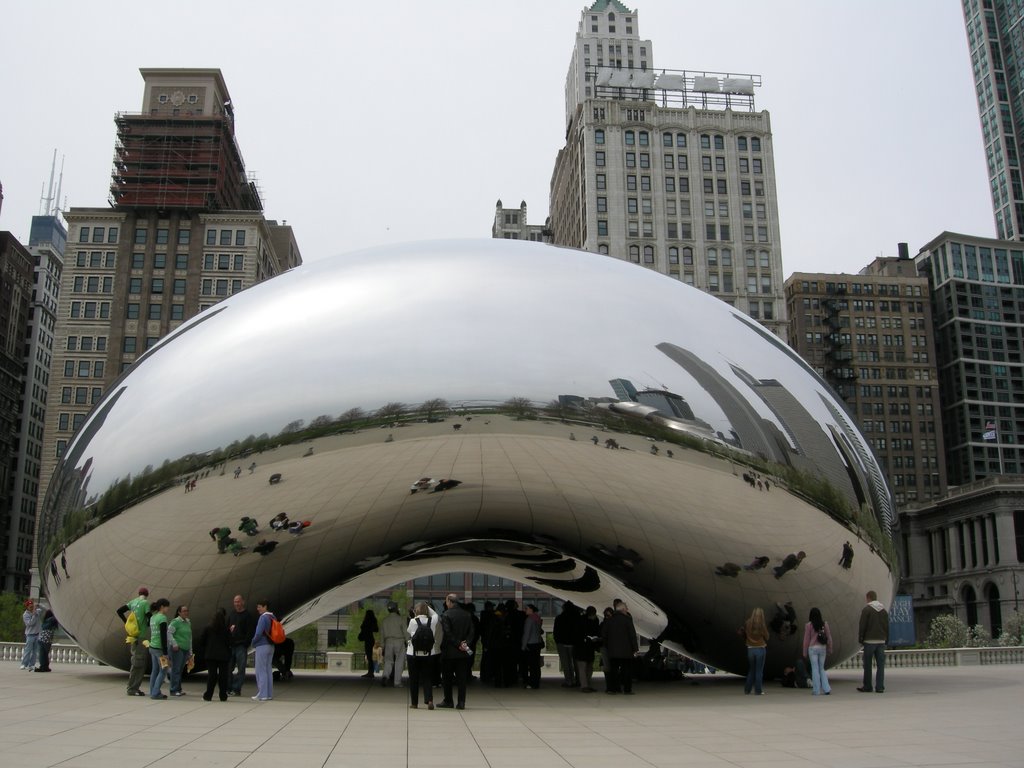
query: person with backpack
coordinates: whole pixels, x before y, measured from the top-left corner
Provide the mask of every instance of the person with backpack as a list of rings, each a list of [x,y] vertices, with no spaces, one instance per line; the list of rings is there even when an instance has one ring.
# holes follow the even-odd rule
[[[418,708],[419,696],[419,689],[422,683],[424,702],[429,710],[433,710],[433,670],[437,660],[438,651],[435,635],[440,616],[425,602],[416,604],[414,616],[410,619],[407,629],[409,640],[407,647],[407,664],[409,672],[410,708]]]
[[[140,688],[144,676],[149,669],[151,664],[149,651],[143,640],[149,638],[150,607],[148,587],[140,586],[137,592],[137,596],[116,609],[116,613],[121,621],[127,623],[129,612],[134,616],[134,635],[129,634],[129,641],[131,653],[129,676],[127,686],[127,696],[142,696],[146,695]]]
[[[257,687],[257,695],[250,697],[254,701],[264,702],[271,700],[273,695],[272,660],[275,645],[271,635],[272,622],[276,619],[269,609],[269,600],[257,601],[257,608],[258,618],[253,639],[251,644],[255,652],[254,670],[256,675]]]
[[[805,626],[803,641],[803,657],[808,660],[811,668],[812,686],[812,694],[816,696],[820,694],[829,695],[831,690],[825,666],[826,655],[832,651],[832,639],[829,625],[823,620],[821,612],[817,607],[812,607],[809,613],[809,620]]]

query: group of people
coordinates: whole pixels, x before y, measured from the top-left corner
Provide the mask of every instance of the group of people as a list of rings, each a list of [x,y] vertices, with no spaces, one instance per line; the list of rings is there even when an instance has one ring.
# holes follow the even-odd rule
[[[889,624],[888,612],[874,591],[868,591],[859,619],[858,641],[863,647],[863,682],[857,691],[884,693],[885,648],[888,640]],[[833,639],[830,626],[824,619],[819,608],[811,607],[804,629],[801,658],[795,664],[786,668],[787,677],[792,674],[794,681],[802,669],[810,666],[812,695],[830,695],[831,688],[825,666],[827,655],[833,651]],[[744,638],[747,649],[748,669],[744,689],[745,694],[763,695],[763,673],[769,637],[769,631],[762,608],[756,608],[737,632]]]
[[[223,702],[230,696],[240,696],[246,673],[247,660],[250,647],[255,651],[256,694],[250,698],[255,701],[270,701],[273,697],[273,663],[277,662],[281,680],[291,678],[291,654],[295,643],[289,639],[277,645],[271,639],[271,623],[274,618],[267,600],[258,601],[255,615],[248,610],[241,594],[234,597],[231,609],[219,608],[194,640],[189,605],[178,605],[171,617],[169,599],[163,598],[150,602],[148,587],[141,586],[136,597],[116,609],[119,619],[125,623],[131,650],[131,660],[126,692],[130,696],[148,696],[155,700],[168,699],[162,688],[164,681],[169,678],[169,695],[175,697],[186,696],[181,683],[185,671],[191,669],[198,654],[208,667],[204,700],[211,701],[215,690]],[[147,670],[150,676],[148,694],[140,688]]]
[[[478,618],[472,604],[462,605],[455,595],[447,595],[444,612],[438,615],[428,603],[420,603],[411,611],[407,622],[400,617],[397,604],[389,601],[385,618],[379,622],[371,609],[364,614],[358,638],[364,645],[368,668],[364,677],[373,678],[375,658],[382,667],[381,685],[399,687],[404,665],[409,667],[410,707],[417,708],[421,692],[427,708],[434,709],[432,689],[439,682],[445,694],[440,707],[464,708],[466,683],[472,676],[473,658],[481,644],[480,680],[497,688],[520,686],[529,689],[539,689],[542,665],[541,654],[546,645],[543,620],[536,606],[528,603],[521,611],[514,599],[497,605],[488,600]],[[567,601],[554,623],[553,632],[564,676],[563,688],[577,688],[586,693],[594,692],[592,676],[596,654],[600,652],[605,673],[605,692],[632,694],[633,662],[639,651],[636,629],[625,603],[617,599],[600,620],[593,605],[584,610]]]
[[[24,627],[25,643],[20,666],[20,670],[39,672],[50,672],[50,654],[54,634],[59,625],[53,611],[42,606],[29,599],[24,604],[25,609],[22,616]]]

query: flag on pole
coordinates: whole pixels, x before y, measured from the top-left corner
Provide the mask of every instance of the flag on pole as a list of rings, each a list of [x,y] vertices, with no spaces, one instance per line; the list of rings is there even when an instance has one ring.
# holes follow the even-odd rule
[[[984,441],[994,442],[997,441],[997,433],[996,424],[992,421],[988,421],[985,426],[985,430],[982,436]]]

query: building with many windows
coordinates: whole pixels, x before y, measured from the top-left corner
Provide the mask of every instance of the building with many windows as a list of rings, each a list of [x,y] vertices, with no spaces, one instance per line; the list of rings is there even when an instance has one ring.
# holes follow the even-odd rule
[[[551,243],[551,234],[546,225],[527,224],[527,205],[524,200],[517,209],[504,208],[500,199],[496,203],[495,217],[491,232],[492,238],[505,239],[515,239]]]
[[[999,240],[1024,239],[1024,188],[1021,176],[1021,160],[1024,153],[1024,86],[1020,67],[1024,64],[1024,5],[1017,0],[962,0],[970,54],[997,233]]]
[[[927,279],[917,276],[914,264],[901,246],[902,258],[877,258],[859,274],[793,273],[785,283],[789,321],[789,344],[835,389],[849,408],[884,469],[898,505],[939,498],[945,493],[946,483],[938,382],[932,345],[933,333]]]
[[[786,318],[783,291],[781,249],[770,118],[768,112],[755,109],[754,91],[760,84],[760,76],[716,72],[654,69],[651,43],[639,38],[637,14],[616,1],[600,0],[583,12],[566,83],[566,144],[557,157],[550,188],[550,220],[555,244],[576,247],[636,263],[708,291],[785,337]]]
[[[1021,353],[1024,340],[1024,248],[1013,241],[1003,241],[944,232],[924,246],[916,258],[917,269],[928,279],[932,300],[946,462],[950,485],[965,485],[996,474],[1024,474],[1024,360]]]
[[[112,382],[158,340],[188,319],[226,297],[302,263],[291,227],[265,218],[256,184],[248,177],[234,137],[234,115],[226,85],[217,69],[142,69],[144,84],[143,112],[136,114],[119,113],[109,208],[72,208],[66,215],[69,237],[57,314],[50,397],[42,461],[44,486],[70,438]]]

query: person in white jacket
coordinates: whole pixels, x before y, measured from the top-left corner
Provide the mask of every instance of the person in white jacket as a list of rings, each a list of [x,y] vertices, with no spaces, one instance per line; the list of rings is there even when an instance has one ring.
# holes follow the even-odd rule
[[[407,626],[407,635],[409,639],[407,646],[406,659],[409,670],[410,708],[417,708],[419,700],[419,688],[423,688],[423,700],[429,710],[434,709],[433,698],[433,686],[434,668],[438,661],[440,650],[438,635],[439,616],[427,602],[420,602],[415,606],[414,615]],[[416,633],[421,627],[425,627],[419,638],[424,638],[427,627],[432,637],[432,643],[428,651],[425,640],[417,638]]]

